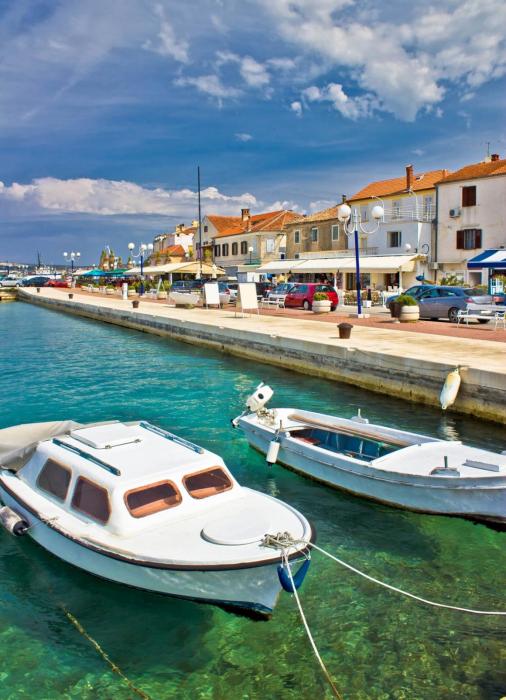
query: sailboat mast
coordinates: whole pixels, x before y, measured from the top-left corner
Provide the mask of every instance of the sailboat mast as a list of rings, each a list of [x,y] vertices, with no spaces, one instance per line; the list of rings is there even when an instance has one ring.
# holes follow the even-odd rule
[[[198,187],[198,213],[199,235],[199,255],[198,253],[199,262],[200,280],[202,277],[202,228],[201,205],[201,191],[200,170],[200,166],[197,167]]]

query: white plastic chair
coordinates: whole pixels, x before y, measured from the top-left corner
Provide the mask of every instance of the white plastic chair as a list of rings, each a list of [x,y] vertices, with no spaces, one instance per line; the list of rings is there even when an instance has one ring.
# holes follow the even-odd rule
[[[494,330],[497,330],[498,323],[502,323],[502,327],[506,330],[506,309],[497,312],[494,314],[494,318],[495,324]]]

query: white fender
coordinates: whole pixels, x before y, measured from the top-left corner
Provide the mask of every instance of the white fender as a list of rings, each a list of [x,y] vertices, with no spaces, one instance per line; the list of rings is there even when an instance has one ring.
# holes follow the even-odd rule
[[[440,401],[442,409],[445,410],[455,402],[461,383],[461,378],[458,367],[448,374],[442,389],[440,396]]]
[[[272,440],[269,445],[266,457],[266,462],[271,465],[276,463],[278,456],[280,448],[280,443],[276,440]]]

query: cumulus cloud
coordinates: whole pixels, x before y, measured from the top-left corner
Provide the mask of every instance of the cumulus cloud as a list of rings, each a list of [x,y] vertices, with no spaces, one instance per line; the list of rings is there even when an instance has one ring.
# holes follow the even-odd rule
[[[245,83],[250,87],[259,88],[263,87],[269,84],[271,79],[270,75],[265,65],[259,62],[250,56],[241,56],[229,51],[219,51],[217,54],[217,67],[232,63],[237,65],[240,74]]]
[[[155,13],[160,19],[160,28],[157,43],[149,39],[144,43],[144,48],[155,52],[163,56],[168,56],[181,63],[185,64],[189,62],[189,57],[188,53],[189,47],[189,43],[186,39],[178,37],[174,29],[165,16],[164,9],[162,5],[155,5]]]
[[[339,112],[345,117],[355,120],[360,117],[364,117],[370,114],[374,100],[373,95],[363,95],[356,98],[350,98],[344,91],[342,85],[335,83],[330,83],[321,89],[316,86],[311,86],[302,91],[302,96],[309,102],[329,102],[335,110]]]
[[[295,113],[297,117],[301,117],[302,115],[302,104],[300,101],[296,100],[296,101],[291,102],[290,107],[291,110]]]
[[[189,189],[169,190],[161,188],[149,189],[132,182],[101,179],[97,180],[82,178],[65,180],[49,177],[33,180],[30,184],[13,183],[7,186],[0,181],[0,206],[5,210],[36,214],[81,214],[105,216],[134,215],[194,216],[197,205],[197,193]],[[238,195],[225,195],[215,187],[207,187],[201,191],[202,204],[210,211],[226,215],[236,214],[241,207],[258,207],[259,203],[256,197],[248,192]]]
[[[174,81],[174,84],[181,87],[186,86],[192,86],[201,92],[217,99],[220,105],[224,99],[238,97],[242,92],[238,89],[224,84],[218,75],[213,74],[205,75],[191,77],[179,78]]]
[[[407,121],[413,120],[420,111],[434,106],[443,99],[447,83],[451,81],[458,90],[463,82],[469,89],[506,74],[506,4],[501,0],[460,0],[441,0],[426,4],[422,10],[411,5],[397,4],[392,12],[379,0],[370,0],[367,18],[360,4],[353,0],[259,0],[269,14],[275,17],[278,30],[283,38],[305,54],[320,56],[323,72],[338,70],[365,95],[370,107],[390,112]],[[357,111],[345,100],[345,107],[338,94],[336,100],[329,100],[344,115],[355,119]],[[358,111],[365,109],[361,103]]]

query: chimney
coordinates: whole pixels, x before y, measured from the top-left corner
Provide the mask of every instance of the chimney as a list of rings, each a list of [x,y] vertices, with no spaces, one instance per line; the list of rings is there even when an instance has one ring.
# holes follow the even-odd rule
[[[248,208],[242,208],[241,211],[241,216],[242,222],[246,224],[246,229],[249,231],[251,228],[251,224],[250,209]]]
[[[183,231],[185,227],[185,224],[183,223],[176,225],[176,231],[179,232]]]
[[[341,202],[342,204],[346,203],[347,197],[345,194],[342,194],[341,197]]]
[[[406,190],[410,191],[412,189],[413,183],[413,165],[409,164],[411,165],[406,166]]]
[[[491,158],[489,159],[493,162],[501,160],[499,154],[491,154]]]

